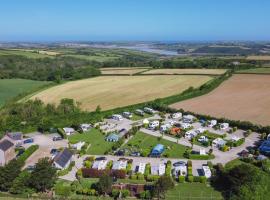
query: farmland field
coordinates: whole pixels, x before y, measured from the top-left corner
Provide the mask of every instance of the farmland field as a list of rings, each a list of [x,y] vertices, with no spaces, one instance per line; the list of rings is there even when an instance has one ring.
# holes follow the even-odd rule
[[[266,68],[254,68],[250,69],[242,70],[237,71],[237,73],[252,73],[250,74],[255,73],[262,74],[267,73],[268,74],[269,73],[270,75],[270,68],[268,67],[264,67]]]
[[[26,92],[31,91],[40,87],[44,85],[50,83],[48,82],[42,81],[38,81],[19,79],[0,79],[0,107],[8,100],[18,95]]]
[[[92,111],[100,104],[102,110],[106,110],[144,102],[181,93],[182,92],[191,86],[198,87],[212,79],[208,76],[195,76],[165,75],[160,76],[104,76],[93,78],[70,82],[47,89],[31,97],[33,99],[37,98],[42,100],[46,103],[59,103],[62,98],[71,98],[81,103],[81,108],[85,110]]]
[[[176,74],[198,74],[215,75],[220,75],[225,73],[227,71],[224,69],[154,69],[144,72],[143,74]]]
[[[125,144],[123,148],[128,148],[130,147],[135,148],[133,147],[139,148],[136,150],[140,150],[146,152],[149,154],[154,146],[158,144],[163,144],[165,148],[163,155],[167,153],[168,157],[175,158],[183,158],[183,155],[185,151],[186,147],[182,145],[163,139],[161,139],[157,137],[146,134],[142,132],[137,132],[135,136],[134,136],[129,140],[127,144]]]
[[[76,58],[83,59],[90,61],[94,61],[103,62],[114,60],[120,57],[116,56],[112,56],[100,55],[101,56],[95,55],[92,56],[88,55],[64,55],[67,57],[72,57]]]
[[[8,50],[0,49],[0,56],[3,55],[15,55],[24,56],[28,58],[32,58],[36,59],[37,58],[42,58],[49,57],[51,56],[43,53],[41,53],[35,52],[31,50]]]
[[[261,56],[249,56],[245,59],[250,60],[257,60],[268,61],[269,60],[270,62],[270,56],[265,56],[267,55],[263,56],[265,55]]]
[[[248,121],[259,124],[264,125],[270,125],[270,75],[255,75],[239,74],[235,75],[213,91],[206,95],[173,104],[171,107],[176,108],[182,108],[185,110],[191,111],[202,114],[205,114],[218,117],[223,117],[236,120]]]
[[[150,68],[102,68],[100,69],[102,74],[105,75],[115,74],[116,75],[130,75],[145,71]]]

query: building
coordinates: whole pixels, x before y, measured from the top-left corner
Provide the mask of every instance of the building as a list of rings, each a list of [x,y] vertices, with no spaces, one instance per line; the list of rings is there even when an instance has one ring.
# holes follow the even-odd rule
[[[81,124],[80,127],[83,132],[85,132],[91,129],[92,128],[91,124]]]
[[[160,131],[163,132],[164,132],[170,129],[171,125],[169,124],[165,124],[160,126]]]
[[[137,109],[136,111],[135,109],[135,114],[136,114],[140,116],[144,116],[144,111],[143,111],[139,109]]]
[[[0,142],[0,166],[3,166],[7,164],[8,162],[16,157],[15,151],[15,147],[14,143],[13,143],[10,141],[6,139],[5,139]]]
[[[78,143],[70,145],[73,147],[71,148],[73,148],[80,151],[81,149],[85,144],[85,142],[83,141],[79,141]]]
[[[21,145],[23,142],[23,136],[22,132],[9,132],[5,135],[16,145]]]
[[[72,160],[73,155],[71,151],[69,149],[65,148],[64,150],[60,152],[54,157],[54,161],[53,163],[56,168],[60,169],[64,169],[68,168]]]
[[[211,176],[211,171],[209,167],[205,165],[203,167],[202,165],[202,170],[204,175],[206,178],[210,178]]]
[[[182,117],[182,113],[178,112],[177,113],[173,113],[172,115],[172,119],[177,119]]]
[[[126,169],[127,165],[127,160],[121,160],[117,161],[114,161],[113,163],[112,170],[122,170]]]
[[[130,119],[132,118],[132,113],[128,112],[123,112],[122,114],[125,118]]]
[[[144,174],[146,165],[146,163],[139,163],[139,165],[137,167],[137,172],[143,174]]]
[[[92,168],[100,170],[102,170],[106,169],[106,168],[108,161],[106,160],[97,160],[95,161],[94,162]]]
[[[191,124],[187,123],[181,123],[181,128],[186,129],[191,128]]]
[[[190,140],[191,139],[194,137],[196,137],[198,133],[193,130],[189,130],[191,131],[187,131],[185,134],[185,138]]]
[[[114,133],[110,134],[110,135],[106,137],[106,141],[111,142],[115,142],[119,141],[120,138],[119,135],[118,135]]]
[[[226,143],[226,141],[221,138],[216,138],[216,139],[212,141],[212,145],[218,148],[223,147]]]
[[[160,144],[158,144],[152,149],[151,154],[151,156],[159,156],[163,153],[165,149],[164,150],[164,145]]]
[[[122,121],[123,119],[123,117],[122,116],[118,114],[114,114],[113,116],[112,114],[112,119],[116,120],[117,121]]]
[[[181,129],[177,127],[173,127],[170,132],[171,135],[179,135],[181,133]]]
[[[208,126],[211,127],[215,127],[213,126],[217,125],[217,120],[210,120]]]
[[[203,128],[199,128],[195,130],[196,133],[201,134],[205,132],[206,130]]]
[[[71,135],[71,134],[75,133],[75,132],[74,128],[68,127],[66,127],[62,129],[64,130],[64,131],[67,136]]]
[[[228,129],[229,127],[229,123],[220,123],[220,129],[225,130],[223,129]]]
[[[149,114],[153,114],[154,112],[154,110],[153,109],[148,107],[144,107],[144,112]]]

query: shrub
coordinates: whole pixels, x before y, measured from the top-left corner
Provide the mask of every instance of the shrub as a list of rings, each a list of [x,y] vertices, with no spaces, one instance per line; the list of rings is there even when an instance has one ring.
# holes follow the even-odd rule
[[[200,182],[200,176],[193,176],[193,182]]]
[[[133,176],[132,174],[130,178],[133,180],[136,180],[137,179],[137,175],[134,174]]]
[[[207,164],[211,171],[213,168],[213,163],[210,161],[208,161]]]
[[[189,175],[187,179],[188,179],[188,182],[193,182],[194,178],[192,175]]]
[[[140,193],[139,197],[141,198],[139,199],[151,199],[151,194],[149,190],[147,190],[145,191]]]
[[[150,163],[147,163],[145,169],[144,175],[146,176],[150,175],[151,171],[151,168]]]
[[[126,189],[124,189],[124,191],[123,189],[121,193],[123,198],[124,198],[130,195],[130,191]]]
[[[113,189],[111,195],[112,193],[112,197],[115,199],[117,199],[119,197],[120,191],[116,189]]]
[[[224,152],[228,151],[229,149],[230,148],[226,145],[225,145],[221,147],[220,146],[220,150]]]
[[[157,175],[148,175],[146,178],[147,181],[157,181],[159,178],[159,176]]]
[[[106,169],[111,169],[113,165],[113,161],[111,159],[107,164]]]
[[[188,167],[192,167],[192,161],[190,160],[188,160],[187,165]]]
[[[92,163],[90,162],[92,161],[87,160],[84,162],[84,166],[87,168],[91,168]]]
[[[185,176],[179,176],[178,179],[179,183],[184,183],[185,181]]]
[[[18,160],[23,162],[27,160],[39,147],[38,145],[33,145],[31,146],[24,151],[23,154],[19,156]]]
[[[188,167],[187,175],[188,173],[188,175],[192,175],[193,174],[192,171],[192,167]]]
[[[202,183],[206,183],[207,179],[205,176],[200,176],[200,182]]]
[[[140,173],[137,175],[137,179],[140,180],[144,180],[144,175]]]

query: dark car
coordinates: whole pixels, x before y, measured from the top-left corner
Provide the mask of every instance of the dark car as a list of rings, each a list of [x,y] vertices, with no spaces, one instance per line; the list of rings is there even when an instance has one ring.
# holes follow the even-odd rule
[[[53,154],[55,154],[60,151],[57,149],[51,149],[50,153]]]
[[[181,166],[185,166],[187,164],[183,161],[180,161],[173,164],[174,167]]]
[[[139,157],[140,156],[140,152],[132,152],[130,155],[130,156]]]
[[[120,150],[116,152],[116,155],[119,156],[124,156],[125,155],[125,151],[124,150]]]
[[[99,157],[94,160],[98,161],[103,160],[107,160],[107,158],[105,157]]]
[[[26,151],[24,149],[20,149],[17,154],[16,157],[18,157],[24,153]]]
[[[54,136],[53,139],[53,141],[58,141],[64,139],[60,136]]]
[[[34,141],[34,139],[33,138],[29,138],[27,139],[26,139],[22,142],[25,144],[29,143],[33,143]]]

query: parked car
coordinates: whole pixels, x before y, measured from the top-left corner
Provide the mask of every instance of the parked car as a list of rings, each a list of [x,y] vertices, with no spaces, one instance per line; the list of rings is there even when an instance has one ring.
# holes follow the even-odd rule
[[[25,144],[29,143],[33,143],[34,141],[34,139],[33,138],[29,138],[27,139],[26,139],[22,142]]]
[[[53,139],[53,141],[57,141],[62,140],[64,139],[60,136],[54,136]]]
[[[55,154],[60,151],[57,149],[51,149],[50,153],[53,154]]]
[[[16,157],[18,157],[24,153],[26,151],[24,149],[20,149],[17,154]]]
[[[173,164],[174,167],[181,166],[185,166],[187,164],[183,161],[179,161]]]
[[[98,161],[103,160],[107,160],[107,158],[105,157],[98,157],[94,160]]]
[[[139,157],[140,156],[140,152],[132,152],[130,155],[130,156]]]

